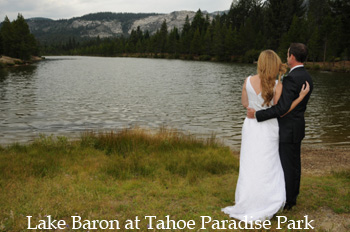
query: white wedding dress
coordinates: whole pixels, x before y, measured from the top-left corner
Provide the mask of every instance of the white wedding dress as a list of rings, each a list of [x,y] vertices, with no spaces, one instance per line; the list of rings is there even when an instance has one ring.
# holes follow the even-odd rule
[[[259,122],[255,119],[246,118],[242,128],[242,138],[240,156],[240,161],[239,176],[236,188],[235,197],[235,205],[223,208],[222,211],[232,217],[244,221],[252,222],[258,220],[267,220],[284,207],[286,197],[284,175],[279,156],[279,128],[277,119],[271,119],[263,122]],[[262,107],[263,99],[259,93],[257,95],[250,82],[250,77],[248,77],[246,87],[250,108],[254,108],[256,111],[267,108],[266,106]]]

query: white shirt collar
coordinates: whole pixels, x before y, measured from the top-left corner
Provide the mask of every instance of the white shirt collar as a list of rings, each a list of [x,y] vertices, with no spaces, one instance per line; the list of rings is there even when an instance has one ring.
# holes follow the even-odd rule
[[[294,66],[289,72],[290,73],[295,69],[300,67],[304,67],[304,65],[296,65],[298,66]]]

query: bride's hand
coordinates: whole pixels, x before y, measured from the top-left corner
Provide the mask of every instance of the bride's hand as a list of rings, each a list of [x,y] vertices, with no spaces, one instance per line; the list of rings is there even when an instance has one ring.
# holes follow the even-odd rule
[[[306,80],[306,86],[304,83],[301,90],[299,94],[299,97],[303,98],[302,99],[307,95],[310,90],[310,86],[308,82]]]
[[[255,118],[255,113],[256,111],[252,108],[247,107],[247,117],[252,119]]]

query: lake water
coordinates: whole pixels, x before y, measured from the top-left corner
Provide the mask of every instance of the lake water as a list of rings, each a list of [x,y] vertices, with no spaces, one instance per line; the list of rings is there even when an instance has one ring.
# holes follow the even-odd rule
[[[247,76],[256,72],[256,65],[156,59],[83,57],[47,57],[47,59],[32,66],[0,70],[0,144],[7,144],[15,142],[28,142],[42,134],[64,135],[74,137],[87,130],[104,131],[133,127],[156,128],[163,126],[207,137],[213,134],[235,149],[239,148],[241,136],[241,128],[245,115],[245,110],[240,104],[242,83]],[[350,78],[349,74],[322,72],[310,72],[314,81],[314,91],[311,97],[306,114],[306,137],[303,143],[310,145],[335,146],[350,146],[350,122],[349,118],[350,106]]]

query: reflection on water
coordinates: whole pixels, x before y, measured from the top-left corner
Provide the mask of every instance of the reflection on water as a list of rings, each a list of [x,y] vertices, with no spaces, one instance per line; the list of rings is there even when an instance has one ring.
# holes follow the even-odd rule
[[[308,126],[307,135],[308,140],[304,142],[311,143],[320,143],[332,145],[343,145],[347,146],[350,145],[350,125],[349,120],[350,106],[349,102],[350,98],[350,93],[349,89],[350,85],[350,75],[346,74],[326,72],[310,72],[313,77],[314,83],[314,91],[306,113],[306,118]]]
[[[242,123],[245,116],[245,110],[240,103],[241,88],[246,76],[255,73],[255,65],[248,65],[170,60],[122,58],[71,57],[50,57],[36,65],[0,71],[0,144],[30,141],[41,133],[59,135],[77,135],[86,130],[106,130],[123,128],[137,125],[142,127],[155,128],[166,126],[201,135],[215,134],[229,145],[239,149]],[[306,115],[307,126],[305,144],[350,146],[350,126],[348,122],[350,93],[349,95],[350,78],[348,74],[312,72],[315,88]]]

